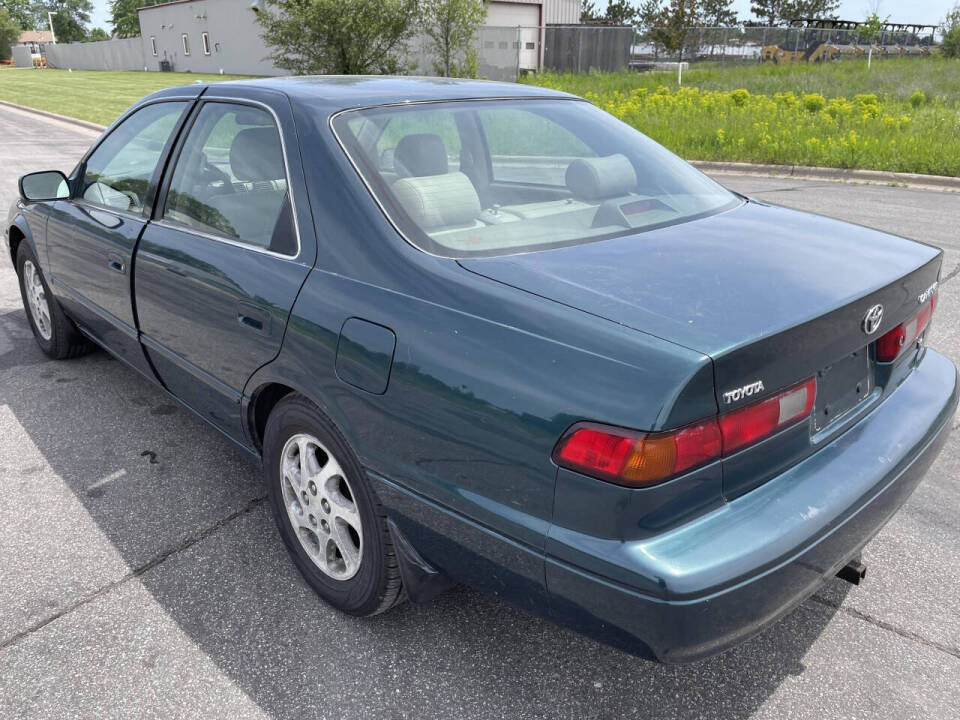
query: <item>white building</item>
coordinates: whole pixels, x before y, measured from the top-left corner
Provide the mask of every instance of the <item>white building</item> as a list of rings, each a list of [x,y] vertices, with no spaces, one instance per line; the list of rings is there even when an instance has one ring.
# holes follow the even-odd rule
[[[257,1],[245,0],[177,0],[169,3],[139,8],[139,15],[144,56],[151,71],[163,67],[178,71],[262,75],[282,73],[267,58],[269,51],[260,38],[256,15],[261,6]],[[517,71],[536,70],[543,66],[543,26],[550,24],[578,24],[580,14],[580,0],[492,0],[487,5],[487,18],[480,45],[481,74],[496,80],[502,72],[503,77],[516,77]],[[430,67],[420,67],[419,71],[429,75]]]

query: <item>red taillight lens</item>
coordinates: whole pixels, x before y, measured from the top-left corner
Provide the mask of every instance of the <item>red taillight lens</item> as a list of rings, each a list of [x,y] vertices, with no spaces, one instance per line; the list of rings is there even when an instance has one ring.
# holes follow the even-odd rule
[[[805,382],[787,389],[770,398],[721,416],[720,421],[724,454],[729,454],[745,446],[753,443],[792,423],[809,415],[813,408],[816,395],[816,380],[812,378]]]
[[[879,338],[876,342],[876,354],[878,362],[892,362],[907,348],[911,346],[923,333],[927,328],[931,319],[937,303],[937,295],[935,291],[931,297],[914,317],[894,328]]]
[[[637,444],[642,442],[642,435],[633,435],[624,430],[624,434],[616,434],[614,430],[601,430],[586,426],[574,429],[561,443],[555,451],[555,459],[559,464],[576,469],[582,469],[588,474],[611,478],[619,477],[636,448]]]
[[[731,453],[807,416],[812,412],[816,395],[816,381],[812,378],[756,404],[667,433],[645,433],[591,423],[579,423],[567,432],[554,449],[553,458],[558,465],[595,477],[634,487],[648,487]]]
[[[644,487],[656,484],[666,479],[716,458],[721,455],[721,441],[719,428],[715,420],[711,419],[670,433],[644,433],[592,424],[580,424],[573,427],[560,441],[554,451],[554,461],[559,465],[592,476],[635,487]]]

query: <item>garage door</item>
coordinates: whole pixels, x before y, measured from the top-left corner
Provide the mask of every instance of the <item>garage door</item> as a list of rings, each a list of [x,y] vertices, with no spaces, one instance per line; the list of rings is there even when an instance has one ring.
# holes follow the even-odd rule
[[[523,70],[535,70],[539,67],[540,49],[540,4],[509,2],[498,2],[494,1],[488,3],[486,25],[493,27],[520,27],[519,39],[512,42],[519,42],[519,67]]]

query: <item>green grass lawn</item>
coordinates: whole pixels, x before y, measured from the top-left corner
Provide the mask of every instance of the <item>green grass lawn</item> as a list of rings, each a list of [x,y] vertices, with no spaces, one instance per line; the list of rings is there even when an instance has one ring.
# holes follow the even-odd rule
[[[817,65],[744,64],[740,65],[699,64],[684,73],[684,88],[677,89],[675,73],[594,73],[586,75],[544,73],[526,78],[526,82],[564,90],[583,96],[688,159],[717,160],[861,168],[960,176],[960,61],[937,58],[878,58],[868,72],[865,61],[847,60]],[[0,99],[106,125],[136,100],[160,88],[195,82],[219,81],[242,77],[183,73],[77,71],[0,69]]]
[[[135,101],[159,89],[198,82],[212,82],[242,78],[242,76],[125,71],[73,71],[46,69],[41,70],[6,68],[0,70],[0,99],[104,125],[108,125]]]
[[[948,101],[960,101],[960,61],[931,56],[927,58],[875,58],[868,72],[865,60],[848,59],[820,64],[779,65],[755,62],[740,64],[698,63],[683,73],[683,85],[703,90],[724,91],[743,88],[754,94],[773,94],[779,92],[818,93],[827,97],[852,97],[857,94],[871,93],[886,98],[906,101],[915,90],[920,90],[932,99],[939,96]],[[558,86],[579,96],[591,91],[599,95],[616,91],[627,92],[643,87],[652,91],[661,85],[676,87],[676,71],[643,73],[625,71],[616,73],[597,73],[582,75],[548,73],[527,77],[525,81],[534,84]]]
[[[847,60],[817,65],[699,65],[683,74],[683,88],[678,88],[676,73],[598,73],[582,75],[544,73],[524,81],[579,94],[688,159],[717,160],[859,168],[960,176],[960,61],[937,58],[877,59],[869,72],[865,61]]]

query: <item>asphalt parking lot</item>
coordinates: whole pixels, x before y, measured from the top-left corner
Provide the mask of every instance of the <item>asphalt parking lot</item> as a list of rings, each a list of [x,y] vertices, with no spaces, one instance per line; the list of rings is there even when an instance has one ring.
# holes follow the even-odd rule
[[[139,717],[436,718],[957,718],[960,711],[960,434],[955,434],[912,499],[864,551],[868,580],[857,589],[836,580],[765,633],[721,656],[686,666],[658,666],[600,645],[469,589],[459,588],[425,606],[406,605],[376,619],[358,620],[340,615],[317,600],[289,563],[270,516],[258,470],[225,440],[159,391],[101,351],[74,361],[48,362],[31,339],[12,268],[0,260],[0,718]],[[839,217],[937,244],[946,249],[942,289],[931,343],[960,364],[960,194],[782,179],[721,176],[721,183],[769,201]],[[16,192],[16,177],[27,170],[70,169],[96,133],[0,107],[0,211],[5,213]]]

